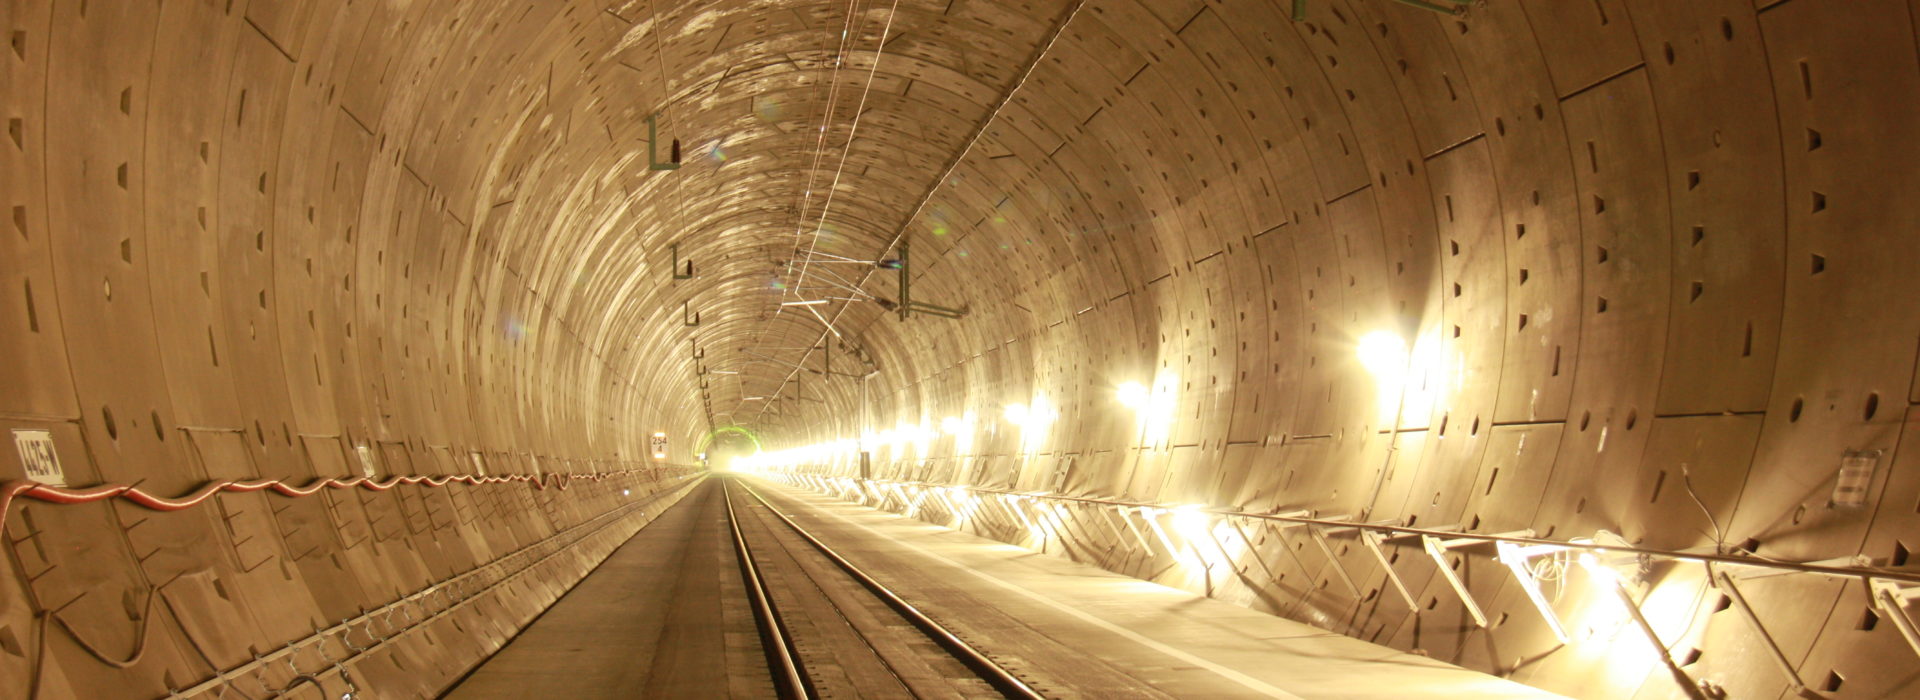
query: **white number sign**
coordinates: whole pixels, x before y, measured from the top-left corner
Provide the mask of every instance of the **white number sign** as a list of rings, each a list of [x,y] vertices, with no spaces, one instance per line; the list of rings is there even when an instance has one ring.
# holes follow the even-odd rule
[[[17,449],[27,478],[37,482],[57,486],[66,486],[64,474],[57,455],[51,432],[46,430],[15,429],[13,433]]]

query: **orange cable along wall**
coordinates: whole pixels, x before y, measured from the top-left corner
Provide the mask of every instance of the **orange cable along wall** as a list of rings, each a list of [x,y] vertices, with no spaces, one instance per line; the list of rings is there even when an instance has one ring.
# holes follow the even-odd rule
[[[0,565],[0,695],[33,678],[40,698],[160,697],[464,571],[475,571],[667,485],[635,471],[655,429],[679,437],[705,431],[692,409],[692,364],[651,361],[666,348],[685,356],[683,339],[641,332],[656,326],[604,292],[619,279],[573,287],[560,260],[594,259],[588,251],[553,249],[569,203],[540,195],[578,176],[579,154],[526,110],[534,85],[507,84],[508,67],[562,60],[574,52],[567,3],[536,3],[134,2],[76,3],[27,0],[0,3],[0,121],[0,344],[0,480],[26,476],[11,438],[44,430],[73,489],[8,484],[7,553]],[[484,603],[484,619],[391,646],[355,667],[381,693],[425,692],[481,655],[579,572],[577,547]],[[417,140],[430,123],[479,125]],[[374,463],[378,478],[361,480],[359,458]],[[694,461],[678,442],[672,460]],[[277,663],[271,689],[288,680]]]
[[[93,591],[31,589],[32,623],[17,627],[28,635],[7,637],[7,650],[25,661],[24,688],[33,696],[94,697],[85,679],[108,679],[112,670],[137,674],[160,663],[166,693],[191,685],[200,692],[251,689],[272,693],[288,691],[309,676],[326,688],[397,690],[390,675],[406,668],[390,654],[421,653],[398,645],[385,656],[370,655],[414,631],[415,624],[395,625],[394,613],[405,613],[412,624],[415,607],[434,620],[557,555],[611,522],[558,543],[554,542],[607,515],[625,515],[662,495],[678,495],[673,485],[698,472],[693,466],[659,466],[597,473],[489,476],[466,475],[323,478],[296,485],[285,480],[211,481],[180,496],[156,495],[133,485],[110,484],[75,489],[15,479],[0,485],[0,514],[11,515],[16,498],[54,506],[52,510],[21,508],[24,535],[8,537],[9,565],[28,571],[29,584],[61,567],[47,559],[48,523],[64,522],[68,507],[115,500],[175,518],[212,510],[230,523],[247,509],[264,505],[278,513],[292,509],[259,500],[268,490],[293,502],[334,490],[402,499],[404,528],[381,538],[371,517],[364,522],[369,534],[339,550],[379,560],[421,551],[500,534],[490,523],[508,523],[509,531],[491,558],[472,557],[464,564],[413,573],[427,575],[431,582],[395,580],[391,591],[361,589],[366,601],[319,610],[294,596],[250,601],[233,596],[226,577],[245,577],[278,560],[282,595],[302,593],[285,556],[272,556],[236,571],[218,565],[197,571],[180,571],[163,581],[144,580],[137,604],[131,588],[118,600],[88,597]],[[540,569],[547,595],[514,595],[489,599],[511,621],[529,619],[642,523],[630,522],[577,556],[570,570]],[[439,489],[455,484],[472,487],[526,484],[506,499],[489,492],[490,507],[469,505],[461,518],[459,502],[447,497],[454,516],[443,520],[425,508],[406,510],[401,486]],[[311,619],[285,627],[288,637],[244,637],[244,648],[229,648],[235,635],[207,628],[203,616],[255,617],[270,609],[303,610]],[[150,521],[130,509],[105,513],[123,523],[125,549],[92,540],[61,560],[69,567],[97,568],[138,547],[136,531]],[[432,662],[439,674],[404,673],[420,690],[431,691],[479,658],[475,650],[455,651]],[[493,585],[473,586],[470,577],[528,552],[545,555],[511,572],[495,572]],[[100,609],[124,607],[128,639],[90,623]],[[577,480],[597,488],[571,502],[534,496],[539,492],[569,492]],[[156,599],[163,599],[171,625],[153,645]],[[479,644],[498,645],[517,624],[494,628]],[[458,598],[426,603],[450,582],[460,582]],[[369,500],[326,500],[329,516],[354,503],[367,508]],[[355,631],[375,644],[371,650],[351,641]],[[290,557],[300,571],[310,568],[298,562],[320,548]],[[135,555],[143,563],[164,552],[162,548]],[[365,613],[370,606],[388,613],[379,621]],[[260,663],[268,650],[280,664]],[[65,592],[66,599],[46,600],[45,595]],[[353,529],[336,519],[341,534]]]

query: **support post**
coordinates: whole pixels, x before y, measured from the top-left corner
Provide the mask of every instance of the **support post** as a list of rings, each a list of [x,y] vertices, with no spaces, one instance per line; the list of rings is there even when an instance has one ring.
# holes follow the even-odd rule
[[[1362,540],[1383,568],[1389,581],[1403,600],[1416,616],[1420,613],[1420,608],[1380,546],[1382,538],[1377,532],[1363,530],[1360,534]]]
[[[1769,657],[1788,679],[1793,695],[1799,695],[1806,687],[1794,666],[1779,647],[1771,634],[1767,631],[1746,599],[1736,586],[1733,578],[1726,571],[1713,571],[1714,583],[1722,589],[1732,603],[1763,640],[1769,653]]]
[[[1557,548],[1532,547],[1526,548],[1507,542],[1497,542],[1498,560],[1509,568],[1529,599],[1540,613],[1557,639],[1565,645],[1570,639],[1562,623],[1542,592],[1537,578],[1529,567],[1530,560],[1535,556],[1565,551]]]
[[[1366,596],[1347,571],[1319,529],[1310,524],[1306,525],[1309,534],[1327,558],[1335,572],[1355,596],[1356,602]]]
[[[1426,552],[1435,562],[1440,573],[1452,588],[1478,627],[1485,628],[1489,626],[1485,614],[1452,567],[1446,559],[1448,544],[1437,538],[1430,535],[1421,535],[1420,539]]]

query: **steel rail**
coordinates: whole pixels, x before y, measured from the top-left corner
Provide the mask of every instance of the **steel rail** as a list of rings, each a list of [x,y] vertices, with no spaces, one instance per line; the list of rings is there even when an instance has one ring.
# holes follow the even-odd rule
[[[1044,697],[1012,673],[889,589],[782,513],[752,488],[742,483],[741,488],[796,534],[955,657],[1007,697],[1038,700]]]
[[[777,692],[781,698],[818,698],[805,671],[798,654],[773,603],[769,590],[755,563],[733,507],[728,480],[721,480],[722,493],[737,559],[761,635],[764,649]]]

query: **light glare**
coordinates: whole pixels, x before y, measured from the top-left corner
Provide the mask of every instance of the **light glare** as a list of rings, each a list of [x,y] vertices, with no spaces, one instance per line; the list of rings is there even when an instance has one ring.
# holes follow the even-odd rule
[[[1358,359],[1367,370],[1379,378],[1395,378],[1404,373],[1408,358],[1407,343],[1397,334],[1383,330],[1368,333],[1359,339],[1357,349]]]

